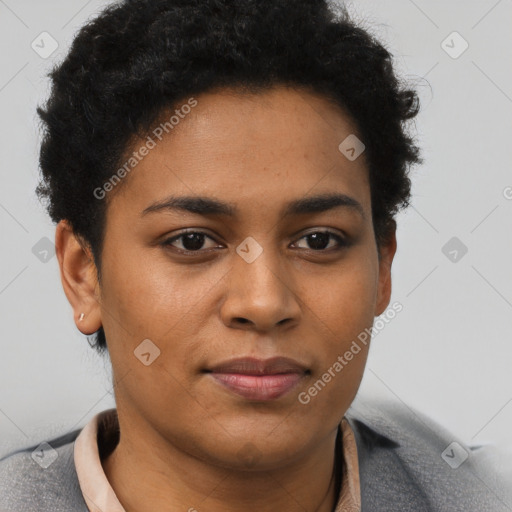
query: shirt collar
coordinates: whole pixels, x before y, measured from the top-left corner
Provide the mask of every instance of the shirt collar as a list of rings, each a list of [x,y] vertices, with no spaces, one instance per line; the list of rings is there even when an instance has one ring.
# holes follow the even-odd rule
[[[103,411],[95,415],[86,425],[79,434],[74,443],[74,461],[81,490],[90,512],[102,512],[106,510],[110,512],[126,512],[119,501],[104,472],[101,462],[99,444],[105,445],[105,439],[115,439],[115,431],[119,429],[116,408]],[[341,489],[334,512],[360,512],[361,508],[360,492],[359,469],[356,443],[353,431],[347,420],[343,417],[340,426],[342,436],[343,458],[343,469]]]

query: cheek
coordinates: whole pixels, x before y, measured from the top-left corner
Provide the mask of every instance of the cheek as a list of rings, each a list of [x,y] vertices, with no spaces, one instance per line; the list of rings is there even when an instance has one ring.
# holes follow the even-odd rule
[[[114,261],[104,262],[104,293],[102,297],[102,320],[109,346],[110,357],[118,379],[127,374],[120,388],[142,407],[146,403],[180,403],[186,409],[187,399],[186,391],[192,387],[194,376],[191,369],[201,351],[197,341],[205,331],[205,325],[212,313],[206,310],[209,304],[208,299],[215,291],[215,284],[222,276],[216,277],[205,271],[194,271],[184,266],[171,265],[163,258],[149,258],[146,251],[137,253],[127,248],[117,251],[121,256]],[[148,366],[144,366],[144,357],[152,361]],[[141,361],[137,356],[149,352],[151,356],[143,356]]]
[[[200,283],[191,283],[179,270],[167,271],[164,265],[150,261],[150,258],[126,250],[113,264],[104,264],[104,286],[105,292],[102,296],[102,320],[109,345],[109,352],[116,378],[121,383],[117,389],[117,397],[128,404],[134,404],[150,418],[154,408],[161,412],[161,408],[171,404],[182,412],[183,417],[196,422],[203,409],[194,407],[188,391],[191,387],[191,377],[185,370],[189,364],[190,354],[186,342],[200,327],[197,321],[199,313],[196,306],[202,296]],[[146,263],[142,265],[134,264],[141,261]]]
[[[359,265],[349,265],[334,274],[319,287],[311,289],[307,300],[309,304],[312,324],[316,324],[318,350],[317,355],[318,361],[312,381],[323,380],[326,391],[320,382],[312,392],[320,395],[317,405],[322,407],[339,406],[340,399],[345,400],[347,405],[355,394],[363,374],[367,358],[370,340],[370,329],[374,322],[375,300],[377,288],[375,266],[370,258],[364,265],[364,258],[359,257]],[[317,389],[322,389],[321,394]]]
[[[355,397],[363,375],[368,355],[370,340],[370,331],[374,318],[375,281],[370,271],[359,273],[355,272],[333,279],[326,285],[322,294],[317,296],[312,315],[312,323],[316,324],[316,349],[315,354],[317,361],[309,383],[299,398],[304,407],[314,410],[326,420],[331,417],[338,421],[338,411],[345,411]]]
[[[194,315],[209,284],[202,278],[193,279],[193,272],[183,267],[170,265],[160,253],[158,248],[133,250],[128,247],[110,249],[115,254],[120,254],[115,260],[106,261],[104,265],[104,285],[102,293],[102,301],[105,311],[105,321],[110,324],[113,331],[117,332],[121,326],[124,330],[123,337],[128,331],[134,339],[154,338],[160,340],[165,340],[170,330],[182,328],[186,315]]]
[[[338,268],[319,279],[312,280],[310,285],[306,284],[302,289],[303,299],[314,318],[338,340],[347,340],[355,337],[367,327],[372,325],[374,316],[377,287],[376,266],[372,260],[364,258],[364,254],[358,253],[346,261]]]

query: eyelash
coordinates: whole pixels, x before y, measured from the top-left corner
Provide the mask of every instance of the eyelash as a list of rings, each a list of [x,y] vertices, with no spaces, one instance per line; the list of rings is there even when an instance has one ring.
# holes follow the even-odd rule
[[[349,246],[350,244],[348,240],[337,233],[328,229],[320,230],[309,232],[298,239],[298,241],[311,235],[319,233],[329,235],[338,242],[338,248],[320,249],[301,249],[315,254],[328,253],[332,251],[339,251]],[[166,248],[171,248],[181,254],[186,255],[196,256],[201,253],[208,252],[212,249],[200,249],[196,251],[193,251],[175,248],[171,244],[177,240],[178,240],[186,235],[193,234],[204,235],[214,241],[214,238],[207,233],[202,231],[187,231],[180,234],[164,240],[160,245]]]

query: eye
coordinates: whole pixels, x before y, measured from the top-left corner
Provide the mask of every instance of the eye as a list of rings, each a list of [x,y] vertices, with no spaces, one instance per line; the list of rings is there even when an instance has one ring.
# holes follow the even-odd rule
[[[309,247],[299,247],[302,248],[307,249],[315,251],[325,251],[331,249],[336,248],[336,244],[329,246],[330,242],[334,241],[338,243],[337,244],[338,248],[342,248],[348,246],[349,242],[345,238],[338,234],[332,231],[326,230],[322,230],[308,233],[299,239],[299,241],[305,239],[307,243],[311,246]]]
[[[206,233],[197,231],[189,231],[167,239],[160,244],[165,247],[169,247],[170,246],[174,248],[179,252],[187,253],[196,252],[203,252],[200,250],[204,249],[205,240],[209,239],[217,244],[205,249],[209,249],[214,247],[218,247],[218,244],[209,236]],[[178,246],[174,244],[178,241]]]
[[[207,250],[218,247],[220,245],[210,236],[207,233],[199,231],[188,231],[164,240],[161,245],[165,247],[170,247],[181,253],[188,254],[193,253],[210,252]],[[305,240],[309,247],[302,247],[298,246],[298,241],[295,245],[302,249],[318,252],[340,249],[348,246],[349,242],[342,236],[330,230],[319,230],[306,234],[298,240]],[[205,243],[208,239],[214,244],[209,247],[205,247]]]

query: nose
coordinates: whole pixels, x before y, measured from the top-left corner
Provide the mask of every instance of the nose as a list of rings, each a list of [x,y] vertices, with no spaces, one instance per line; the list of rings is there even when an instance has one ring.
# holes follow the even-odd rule
[[[226,326],[234,328],[266,332],[279,327],[296,325],[301,315],[301,309],[291,274],[277,260],[277,256],[265,250],[252,263],[248,263],[241,257],[235,255],[233,266],[225,278],[226,287],[226,295],[221,307],[221,317]]]

